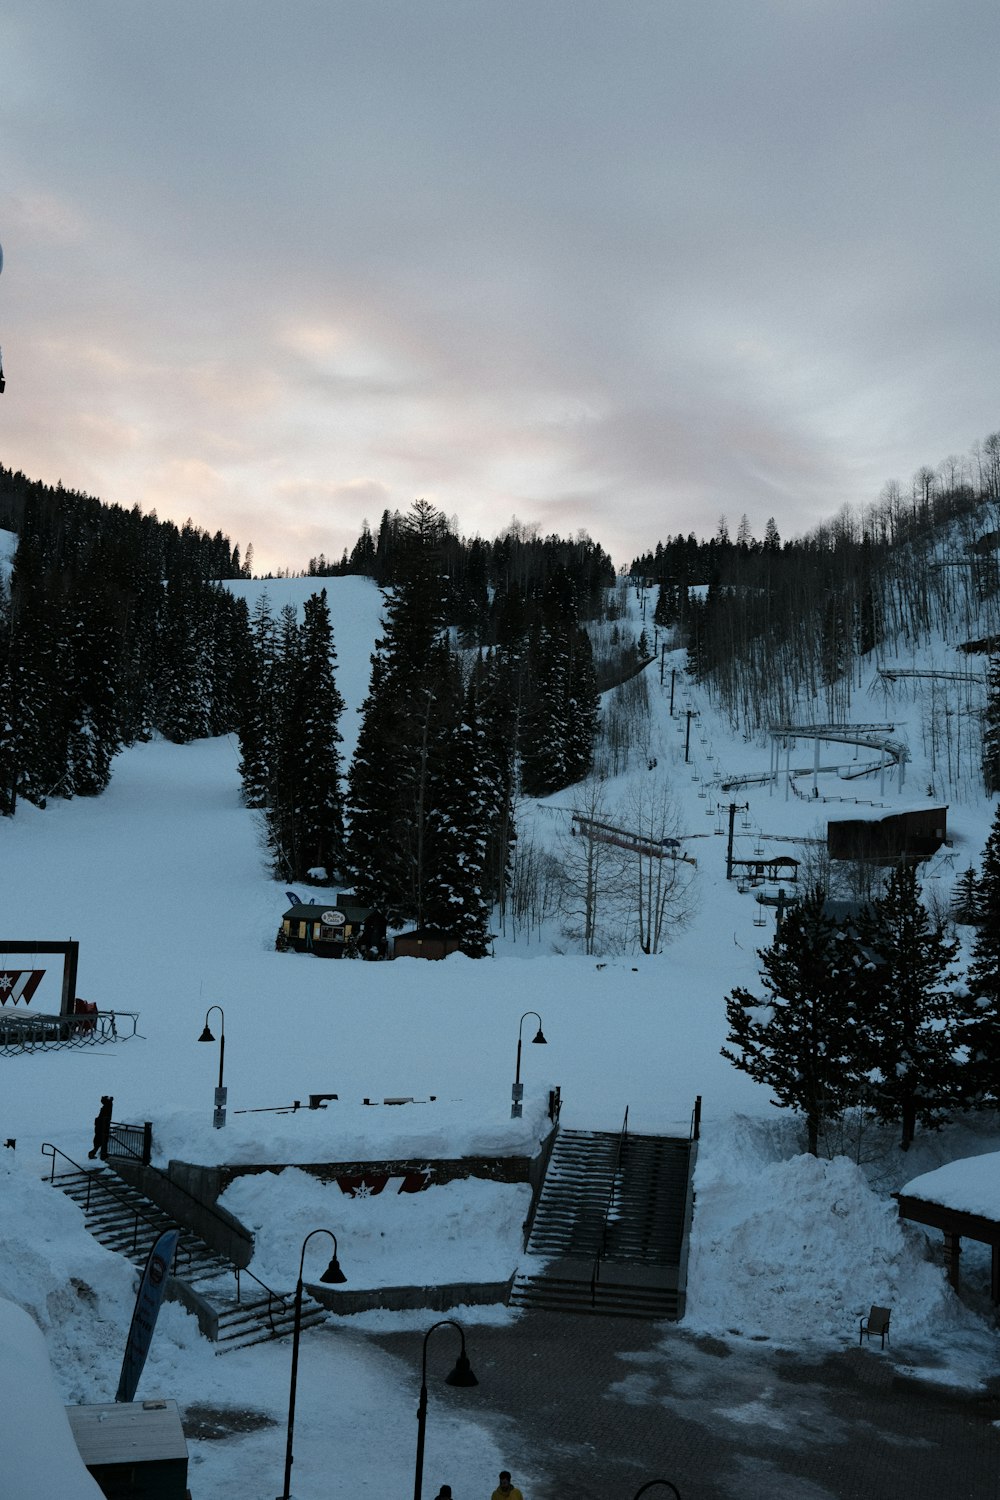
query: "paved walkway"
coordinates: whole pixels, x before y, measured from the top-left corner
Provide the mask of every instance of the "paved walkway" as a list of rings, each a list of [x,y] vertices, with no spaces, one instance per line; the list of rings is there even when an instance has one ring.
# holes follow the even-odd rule
[[[934,1361],[933,1350],[899,1351],[849,1347],[815,1358],[778,1351],[759,1341],[721,1343],[663,1324],[532,1311],[506,1327],[471,1325],[466,1331],[468,1351],[481,1386],[474,1392],[437,1388],[434,1398],[488,1411],[513,1435],[507,1461],[527,1500],[631,1500],[640,1485],[653,1478],[671,1479],[684,1500],[927,1500],[998,1500],[1000,1493],[1000,1421],[1000,1381],[989,1396],[960,1395],[906,1378],[898,1367],[904,1360],[924,1366]],[[423,1332],[371,1335],[379,1345],[418,1365]],[[650,1500],[671,1494],[662,1486],[650,1492]]]

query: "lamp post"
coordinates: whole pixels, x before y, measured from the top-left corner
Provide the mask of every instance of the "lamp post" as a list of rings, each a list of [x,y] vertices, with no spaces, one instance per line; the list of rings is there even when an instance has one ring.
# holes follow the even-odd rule
[[[681,1496],[675,1485],[670,1481],[663,1479],[653,1479],[643,1484],[636,1493],[632,1500],[638,1500],[647,1490],[658,1485],[662,1485],[668,1488],[676,1498],[676,1500],[681,1500]]]
[[[204,1029],[198,1040],[202,1042],[214,1042],[215,1038],[209,1027],[208,1018],[212,1010],[218,1010],[221,1018],[220,1033],[219,1077],[215,1097],[213,1117],[214,1128],[223,1128],[226,1122],[226,1110],[227,1094],[223,1084],[225,1038],[224,1033],[224,1012],[220,1005],[212,1005],[206,1013]]]
[[[522,1043],[522,1029],[524,1019],[530,1014],[538,1020],[538,1032],[532,1040],[533,1044],[546,1044],[546,1039],[543,1034],[541,1018],[537,1012],[529,1011],[523,1014],[520,1021],[517,1046],[515,1078],[512,1089],[511,1119],[521,1118],[522,1113],[523,1086],[520,1080],[520,1074]]]
[[[465,1340],[463,1326],[451,1318],[437,1321],[429,1328],[423,1339],[421,1388],[417,1415],[418,1427],[414,1488],[414,1500],[421,1500],[427,1405],[427,1386],[426,1381],[427,1347],[430,1336],[437,1328],[448,1325],[455,1327],[459,1332],[461,1339],[461,1349],[453,1369],[445,1378],[445,1383],[456,1387],[472,1387],[478,1384],[465,1351]]]
[[[318,1279],[324,1284],[342,1284],[347,1279],[341,1269],[337,1256],[337,1239],[331,1230],[317,1229],[308,1233],[302,1245],[299,1274],[295,1294],[292,1355],[283,1492],[277,1500],[292,1500],[290,1487],[293,1458],[293,1439],[298,1360],[302,1307],[304,1258],[308,1241],[316,1234],[328,1234],[333,1241],[333,1255],[327,1268]]]

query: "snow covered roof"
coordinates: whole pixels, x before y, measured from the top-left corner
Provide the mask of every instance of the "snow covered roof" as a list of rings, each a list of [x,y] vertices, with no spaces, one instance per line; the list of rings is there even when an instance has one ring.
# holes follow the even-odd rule
[[[957,1160],[915,1178],[900,1189],[900,1197],[915,1198],[953,1210],[1000,1222],[1000,1152],[993,1152]]]

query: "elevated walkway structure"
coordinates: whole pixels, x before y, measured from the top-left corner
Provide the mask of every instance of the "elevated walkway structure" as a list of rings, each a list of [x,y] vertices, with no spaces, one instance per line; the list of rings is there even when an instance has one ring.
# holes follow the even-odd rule
[[[871,769],[880,773],[880,796],[884,793],[885,769],[895,766],[899,772],[898,789],[903,789],[908,750],[902,742],[891,737],[895,729],[894,723],[824,724],[800,724],[782,723],[770,726],[771,756],[770,782],[777,784],[780,767],[780,752],[783,746],[786,752],[786,796],[792,775],[807,774],[800,771],[792,772],[790,764],[791,745],[796,739],[811,739],[815,741],[813,776],[815,789],[820,767],[820,745],[824,742],[849,744],[857,747],[878,750],[880,759]]]

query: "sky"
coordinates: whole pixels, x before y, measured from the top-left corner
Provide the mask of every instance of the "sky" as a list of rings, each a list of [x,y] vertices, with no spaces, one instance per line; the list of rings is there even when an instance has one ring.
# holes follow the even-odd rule
[[[262,569],[295,568],[354,544],[362,523],[423,496],[457,519],[463,534],[493,536],[513,519],[564,535],[587,529],[620,564],[677,532],[713,535],[723,514],[733,532],[744,514],[758,537],[771,516],[785,538],[875,499],[884,483],[959,454],[996,428],[997,273],[1000,12],[992,0],[655,0],[486,3],[482,0],[159,3],[7,0],[0,25],[0,330],[8,388],[0,401],[0,462],[33,477],[226,532]]]
[[[989,1248],[963,1241],[963,1300],[948,1288],[938,1234],[900,1221],[890,1192],[916,1179],[965,1207],[994,1207],[999,1126],[995,1111],[918,1135],[904,1155],[896,1131],[848,1121],[833,1159],[804,1157],[802,1123],[718,1053],[727,1033],[723,997],[735,983],[759,990],[757,949],[771,941],[774,919],[725,877],[725,842],[705,815],[729,775],[769,770],[769,747],[744,740],[698,685],[681,676],[676,721],[653,670],[648,744],[607,791],[616,797],[657,777],[674,790],[686,847],[697,852],[697,908],[663,953],[582,955],[551,919],[542,933],[503,929],[488,960],[333,962],[273,949],[286,889],[268,877],[255,814],[240,803],[237,744],[230,736],[175,746],[159,739],[122,751],[103,796],[28,805],[0,823],[6,937],[37,934],[41,892],[49,937],[80,941],[79,994],[121,1015],[115,1045],[0,1056],[0,1157],[0,1359],[21,1376],[0,1429],[0,1474],[28,1473],[22,1500],[91,1494],[58,1445],[57,1405],[112,1401],[135,1298],[132,1266],[87,1235],[80,1210],[42,1180],[44,1141],[84,1164],[100,1094],[112,1093],[116,1121],[151,1121],[155,1162],[269,1164],[285,1170],[237,1177],[223,1201],[257,1235],[252,1269],[278,1291],[292,1291],[308,1233],[330,1228],[352,1289],[399,1283],[407,1273],[426,1286],[539,1268],[520,1252],[524,1189],[487,1181],[353,1199],[301,1172],[303,1163],[528,1154],[545,1132],[548,1089],[561,1086],[566,1127],[618,1130],[626,1102],[632,1132],[687,1134],[695,1094],[704,1097],[683,1333],[709,1336],[732,1357],[699,1374],[672,1330],[630,1366],[631,1320],[621,1320],[622,1379],[594,1396],[647,1411],[635,1452],[665,1418],[654,1372],[682,1370],[668,1407],[702,1423],[707,1444],[739,1432],[739,1459],[767,1469],[727,1471],[727,1492],[748,1496],[803,1493],[792,1477],[803,1431],[835,1442],[843,1420],[838,1386],[829,1401],[800,1379],[788,1403],[775,1379],[775,1349],[820,1359],[858,1347],[858,1319],[874,1303],[892,1308],[892,1374],[987,1399],[995,1381],[999,1338],[989,1301]],[[302,1500],[329,1498],[331,1454],[345,1494],[409,1494],[420,1370],[381,1348],[376,1334],[396,1325],[424,1332],[444,1313],[425,1309],[396,1314],[365,1312],[303,1335],[296,1425],[294,1492]],[[209,1442],[187,1420],[190,1488],[194,1496],[276,1494],[283,1466],[290,1352],[287,1340],[218,1357],[178,1303],[163,1306],[136,1397],[269,1417],[271,1424]],[[814,837],[824,817],[882,802],[897,808],[932,774],[927,729],[932,685],[919,678],[896,686],[892,714],[913,755],[906,787],[859,771],[847,745],[826,747],[815,800],[750,783],[735,834],[735,857],[748,858],[761,837]],[[492,1406],[482,1366],[480,1396],[450,1405],[432,1391],[424,1493],[446,1476],[460,1498],[487,1495],[501,1466],[511,1465],[530,1500],[567,1493],[555,1460],[563,1437],[556,1416],[546,1454]],[[945,902],[958,876],[979,858],[996,806],[962,781],[948,788],[950,846],[921,867],[924,888]],[[334,578],[327,585],[340,662],[367,662],[378,627],[380,593],[368,579]],[[575,790],[521,806],[521,839],[554,844]],[[532,1006],[542,1015],[547,1044],[523,1048],[524,1117],[509,1119],[518,1030]],[[225,1029],[226,1127],[212,1125],[220,1045],[197,1045],[210,1006],[210,1022]],[[957,665],[953,631],[908,647],[913,667]],[[351,750],[365,673],[343,670],[345,751]],[[478,1305],[447,1310],[465,1325],[518,1319],[516,1309]],[[309,596],[312,580],[269,583],[273,611]],[[31,1008],[57,1009],[61,975],[51,964]],[[325,1110],[273,1111],[316,1090],[340,1095]],[[810,786],[816,761],[801,741],[791,765]],[[306,1281],[326,1263],[323,1238],[310,1245]],[[856,686],[855,718],[871,715],[869,681]],[[731,1369],[749,1360],[755,1375],[736,1396]],[[404,1106],[363,1105],[363,1098],[412,1097]],[[43,1351],[17,1309],[27,1310],[45,1338]],[[633,628],[641,625],[635,591],[627,591]],[[28,961],[0,952],[0,969]],[[136,1036],[120,1013],[139,1012]]]

